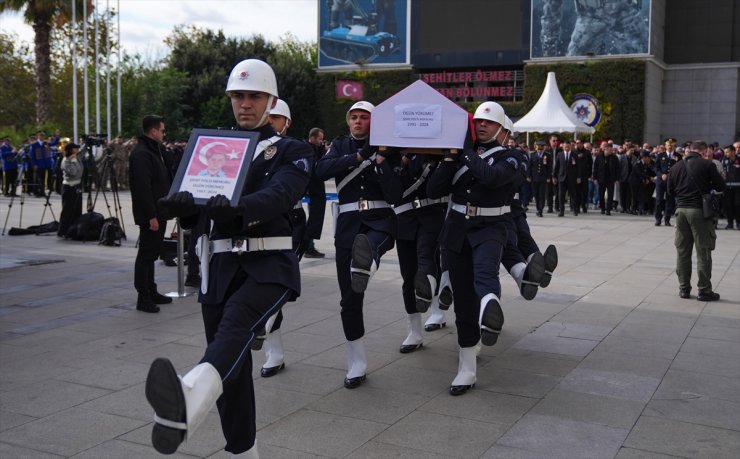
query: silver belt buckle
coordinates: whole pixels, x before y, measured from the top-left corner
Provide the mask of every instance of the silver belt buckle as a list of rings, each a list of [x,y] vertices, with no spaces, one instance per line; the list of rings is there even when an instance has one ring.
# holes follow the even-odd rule
[[[248,240],[246,239],[238,239],[234,238],[236,239],[232,239],[232,245],[231,252],[241,254],[249,251]]]
[[[421,207],[422,207],[422,205],[419,199],[415,199],[411,204],[413,209],[417,209]]]
[[[478,208],[479,207],[467,205],[469,206],[466,206],[466,216],[473,217],[474,217],[478,215]]]
[[[369,210],[369,203],[368,201],[364,199],[360,199],[358,202],[358,210],[361,211]]]

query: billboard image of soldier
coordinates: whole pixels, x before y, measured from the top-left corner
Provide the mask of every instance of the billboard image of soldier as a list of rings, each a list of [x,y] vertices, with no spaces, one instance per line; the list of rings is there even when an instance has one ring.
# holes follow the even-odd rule
[[[532,0],[532,42],[531,58],[554,57],[642,54],[649,53],[649,34],[650,0]]]

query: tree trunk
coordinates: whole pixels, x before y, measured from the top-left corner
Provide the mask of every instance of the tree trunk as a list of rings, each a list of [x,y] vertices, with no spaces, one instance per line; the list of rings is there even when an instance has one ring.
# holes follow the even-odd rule
[[[48,17],[36,17],[33,24],[33,28],[35,33],[35,43],[36,79],[36,121],[40,128],[49,118],[49,108],[51,100],[51,82],[50,74],[51,70],[50,53],[50,38],[51,26]]]

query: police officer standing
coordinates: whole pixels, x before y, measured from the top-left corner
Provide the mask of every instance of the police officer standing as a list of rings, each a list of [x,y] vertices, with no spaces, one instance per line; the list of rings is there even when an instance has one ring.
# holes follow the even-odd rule
[[[702,141],[694,141],[685,157],[671,168],[667,183],[667,192],[676,198],[677,212],[675,238],[677,257],[676,272],[679,284],[679,297],[689,299],[691,290],[692,252],[695,245],[697,256],[698,292],[697,301],[715,301],[721,297],[712,290],[711,276],[712,272],[712,251],[715,247],[716,239],[714,216],[704,216],[702,195],[713,191],[722,192],[725,188],[725,182],[712,161],[703,160],[702,155],[707,149],[707,144]]]
[[[323,181],[335,177],[339,205],[334,209],[336,261],[338,281],[341,293],[341,317],[347,344],[348,371],[344,383],[345,388],[354,389],[366,380],[367,361],[363,338],[365,332],[362,312],[364,293],[371,278],[378,268],[382,256],[393,247],[397,229],[396,218],[391,205],[400,203],[403,190],[400,178],[394,171],[394,167],[400,164],[399,155],[395,153],[386,157],[381,151],[375,152],[369,144],[369,137],[373,105],[365,100],[354,104],[347,112],[346,119],[351,134],[341,136],[332,141],[331,150],[316,164],[316,176]]]
[[[158,452],[165,454],[174,453],[186,435],[190,436],[217,403],[226,442],[225,450],[240,457],[257,458],[255,410],[250,344],[269,317],[276,313],[286,302],[300,295],[300,277],[297,256],[292,249],[290,211],[304,193],[309,180],[312,152],[306,142],[278,136],[267,121],[270,110],[274,108],[278,97],[277,82],[272,68],[262,60],[248,59],[238,63],[231,72],[226,88],[239,129],[259,134],[259,141],[237,207],[231,207],[228,197],[217,195],[209,198],[204,210],[211,222],[210,241],[204,236],[201,241],[202,266],[208,266],[207,285],[202,287],[199,295],[208,345],[201,362],[180,378],[169,360],[160,357],[152,363],[146,382],[146,395],[155,412],[152,441]],[[182,190],[162,202],[170,213],[183,217],[183,226],[197,213],[191,193]]]
[[[656,196],[655,211],[655,226],[660,226],[664,220],[666,226],[671,226],[670,219],[674,212],[675,208],[675,198],[667,192],[667,181],[671,168],[681,159],[676,153],[676,139],[670,138],[665,141],[665,151],[658,154],[655,160],[654,170],[656,175],[656,188],[655,192]]]
[[[324,181],[312,174],[307,193],[309,199],[308,206],[308,220],[306,224],[306,229],[303,239],[303,245],[306,246],[304,256],[307,258],[322,258],[326,255],[315,248],[314,240],[321,238],[326,206],[326,198],[325,185]],[[316,162],[322,157],[325,152],[323,143],[324,139],[324,132],[321,128],[315,127],[309,131],[308,142],[313,147],[314,153],[314,162]]]
[[[450,210],[439,239],[447,252],[450,278],[454,292],[455,310],[459,350],[458,372],[450,387],[450,395],[461,395],[474,386],[476,379],[476,348],[479,341],[488,346],[495,344],[504,322],[503,312],[500,305],[501,289],[499,270],[503,248],[508,239],[509,217],[511,198],[526,175],[526,169],[515,152],[501,146],[507,135],[505,129],[505,114],[503,108],[495,102],[483,102],[472,116],[477,138],[474,145],[468,136],[464,152],[458,155],[448,155],[434,172],[428,184],[428,198],[440,198],[451,193]]]
[[[536,215],[542,218],[546,197],[546,191],[551,182],[552,172],[552,159],[550,155],[544,151],[545,141],[535,141],[535,150],[530,154],[529,175],[528,179],[531,183],[536,205]]]

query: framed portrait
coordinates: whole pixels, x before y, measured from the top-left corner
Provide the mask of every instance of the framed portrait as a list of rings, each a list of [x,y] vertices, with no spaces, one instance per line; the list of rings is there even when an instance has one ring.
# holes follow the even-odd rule
[[[204,129],[193,129],[171,187],[169,195],[181,191],[189,191],[193,196],[196,204],[204,205],[211,197],[220,194],[229,198],[232,206],[237,206],[260,135],[256,132]]]

